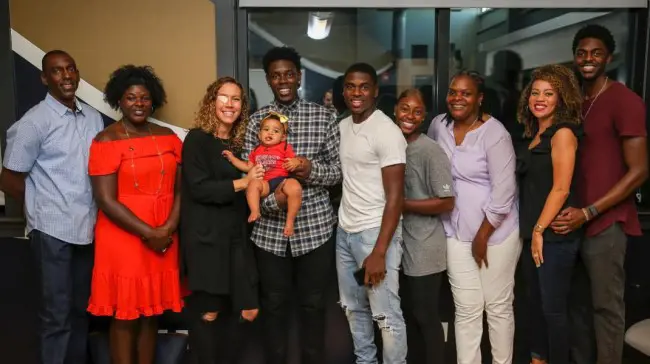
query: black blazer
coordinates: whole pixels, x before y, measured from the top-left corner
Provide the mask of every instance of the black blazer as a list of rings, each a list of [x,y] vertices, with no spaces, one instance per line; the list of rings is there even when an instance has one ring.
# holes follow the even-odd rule
[[[189,290],[230,296],[236,309],[249,309],[258,307],[257,285],[258,279],[252,244],[247,236],[247,206],[244,191],[234,192],[233,180],[241,178],[242,173],[233,166],[221,155],[227,148],[228,143],[198,129],[191,129],[184,140],[182,154],[183,159],[181,197],[181,214],[179,230],[181,254],[181,272],[186,277]]]

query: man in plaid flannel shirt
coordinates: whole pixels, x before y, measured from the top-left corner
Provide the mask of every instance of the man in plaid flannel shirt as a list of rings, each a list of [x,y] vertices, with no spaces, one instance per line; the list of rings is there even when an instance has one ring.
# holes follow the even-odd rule
[[[298,98],[301,76],[301,63],[299,54],[293,48],[277,47],[267,52],[263,59],[263,65],[268,83],[275,97],[274,103],[261,108],[250,117],[244,147],[243,159],[247,159],[249,154],[257,145],[260,122],[271,110],[288,116],[289,132],[287,142],[291,144],[302,164],[293,174],[303,185],[302,205],[295,222],[295,234],[288,239],[283,233],[286,217],[286,199],[281,195],[271,194],[261,202],[262,216],[255,224],[251,238],[256,246],[256,254],[261,286],[261,305],[265,318],[265,341],[267,345],[266,359],[269,364],[286,364],[289,312],[291,299],[297,295],[299,306],[301,363],[322,363],[324,356],[325,294],[333,278],[334,232],[335,219],[327,188],[340,183],[342,177],[339,156],[340,134],[335,114],[329,108]],[[294,277],[297,290],[295,296],[293,290]]]

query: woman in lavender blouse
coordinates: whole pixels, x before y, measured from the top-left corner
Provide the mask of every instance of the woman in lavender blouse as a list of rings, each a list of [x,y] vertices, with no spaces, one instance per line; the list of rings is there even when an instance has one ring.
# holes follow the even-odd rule
[[[508,364],[512,362],[513,352],[514,326],[513,302],[514,273],[522,247],[519,237],[516,176],[515,172],[516,160],[510,135],[500,122],[483,111],[484,80],[477,73],[463,70],[452,78],[447,97],[448,113],[435,116],[427,134],[442,146],[451,161],[455,206],[451,213],[442,217],[447,239],[447,259],[448,275],[455,303],[455,327],[458,364],[481,364],[480,344],[483,331],[482,321],[484,309],[487,315],[494,364]]]

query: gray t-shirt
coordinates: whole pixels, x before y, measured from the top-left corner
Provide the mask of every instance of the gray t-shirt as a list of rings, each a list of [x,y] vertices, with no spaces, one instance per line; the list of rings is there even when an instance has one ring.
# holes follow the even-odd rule
[[[415,200],[450,197],[454,196],[452,185],[451,167],[449,159],[443,149],[434,141],[422,134],[414,141],[408,144],[406,155],[405,198]],[[405,274],[409,276],[425,276],[446,270],[446,238],[443,226],[438,215],[422,215],[410,213],[405,213],[403,217],[403,229],[404,251],[402,262]]]

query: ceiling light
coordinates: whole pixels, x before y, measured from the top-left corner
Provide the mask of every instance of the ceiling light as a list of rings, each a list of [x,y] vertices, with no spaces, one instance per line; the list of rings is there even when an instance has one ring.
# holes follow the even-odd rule
[[[311,38],[317,40],[321,40],[325,38],[329,35],[332,23],[332,20],[334,16],[334,12],[310,12],[309,14],[307,35]]]

